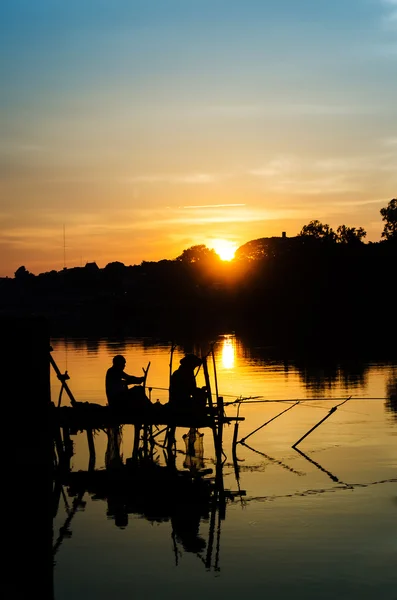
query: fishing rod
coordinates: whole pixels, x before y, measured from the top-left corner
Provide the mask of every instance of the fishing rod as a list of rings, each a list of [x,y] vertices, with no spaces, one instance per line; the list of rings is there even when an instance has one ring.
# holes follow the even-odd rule
[[[229,406],[240,403],[244,402],[244,404],[267,403],[274,403],[297,402],[301,403],[308,402],[329,402],[338,400],[342,400],[342,397],[313,398],[302,398],[274,399],[270,399],[256,400],[256,398],[260,398],[263,396],[255,396],[257,397],[239,398],[232,402],[225,402],[225,406]],[[387,397],[356,397],[350,396],[348,400],[360,400],[358,401],[367,400],[375,401],[378,400],[387,400]]]

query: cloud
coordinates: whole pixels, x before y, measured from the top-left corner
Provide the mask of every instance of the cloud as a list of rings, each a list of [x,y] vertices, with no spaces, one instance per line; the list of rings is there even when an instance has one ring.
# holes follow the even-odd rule
[[[245,203],[232,203],[228,204],[220,204],[200,205],[187,205],[183,206],[184,209],[188,209],[207,208],[212,208],[212,209],[224,207],[232,207],[245,206]]]
[[[120,181],[127,183],[143,183],[152,184],[157,183],[180,184],[207,184],[212,183],[218,180],[220,176],[218,175],[207,173],[193,173],[191,174],[182,174],[178,175],[162,174],[154,174],[140,175],[123,178]]]
[[[397,30],[397,0],[382,0],[382,3],[385,8],[383,18],[383,22],[388,29]]]
[[[261,119],[269,117],[310,116],[314,117],[333,116],[344,116],[371,115],[384,111],[384,107],[380,105],[368,104],[342,104],[334,103],[326,104],[322,103],[286,102],[280,102],[275,104],[269,103],[254,105],[237,104],[233,105],[206,105],[193,107],[185,110],[186,116],[195,117],[235,119]]]
[[[391,136],[386,138],[382,140],[382,143],[387,147],[397,148],[397,135],[395,136]]]
[[[356,156],[325,157],[318,159],[303,158],[296,156],[279,156],[272,159],[260,167],[248,170],[248,175],[262,180],[266,189],[280,193],[316,195],[343,194],[363,191],[369,181],[376,175],[396,172],[396,139],[392,137],[382,141],[378,152],[370,155]]]

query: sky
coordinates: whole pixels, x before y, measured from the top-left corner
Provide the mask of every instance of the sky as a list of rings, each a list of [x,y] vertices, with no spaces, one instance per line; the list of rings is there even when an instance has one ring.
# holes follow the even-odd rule
[[[368,241],[380,241],[383,224],[380,212],[397,194],[397,0],[117,0],[1,0],[0,13],[0,277],[12,276],[21,265],[34,274],[96,262],[100,268],[116,260],[127,265],[176,258],[183,250],[199,243],[213,248],[216,240],[225,240],[238,246],[256,238],[296,234],[314,218],[336,229],[340,225],[365,228]]]

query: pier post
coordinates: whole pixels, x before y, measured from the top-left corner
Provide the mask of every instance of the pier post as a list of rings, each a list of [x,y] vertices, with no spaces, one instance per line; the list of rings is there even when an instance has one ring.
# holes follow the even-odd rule
[[[6,462],[8,499],[7,506],[5,557],[9,564],[5,565],[2,585],[5,597],[26,598],[34,596],[52,599],[54,595],[53,587],[52,544],[52,475],[54,452],[49,410],[51,401],[50,389],[49,340],[49,328],[46,320],[38,317],[20,317],[3,314],[0,318],[3,353],[2,364],[5,389],[3,404],[8,415],[2,431],[5,446],[8,450]],[[32,536],[32,522],[35,532]]]
[[[88,428],[87,427],[86,433],[87,431],[87,437],[89,452],[89,465],[88,470],[94,470],[95,466],[96,459],[95,442],[94,444],[93,430]]]

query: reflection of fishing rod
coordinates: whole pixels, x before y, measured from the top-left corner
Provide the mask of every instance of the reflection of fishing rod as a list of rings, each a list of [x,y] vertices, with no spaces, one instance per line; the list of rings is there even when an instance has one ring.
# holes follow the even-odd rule
[[[306,474],[305,473],[294,469],[281,461],[270,456],[260,451],[253,448],[247,444],[243,442],[241,444],[250,450],[264,457],[271,462],[273,462],[277,464],[291,472],[298,475],[298,476],[302,476]]]
[[[332,481],[337,482],[343,483],[335,476],[329,471],[324,468],[318,463],[312,459],[303,452],[297,448],[294,448],[294,450],[311,463],[315,465],[318,469],[325,473],[330,477]],[[347,484],[343,484],[347,486],[349,485]]]
[[[56,542],[53,547],[53,557],[56,554],[65,536],[66,537],[70,537],[71,533],[69,529],[70,524],[74,516],[77,511],[79,506],[84,505],[82,499],[85,493],[85,490],[82,490],[79,494],[73,501],[72,509],[68,512],[68,516],[64,524],[59,531],[59,535]]]

